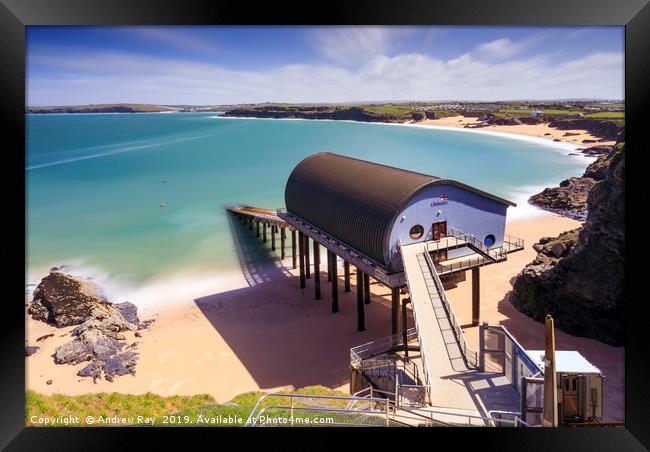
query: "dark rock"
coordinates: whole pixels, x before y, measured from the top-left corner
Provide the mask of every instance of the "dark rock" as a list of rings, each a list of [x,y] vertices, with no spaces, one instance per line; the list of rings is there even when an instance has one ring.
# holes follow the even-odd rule
[[[584,177],[580,178],[574,177],[561,182],[559,187],[547,188],[540,193],[532,196],[528,201],[532,204],[563,215],[580,220],[585,220],[587,213],[587,198],[590,191],[596,182],[594,179]]]
[[[579,133],[571,132],[567,132],[562,135],[565,137],[572,136],[576,136],[581,134]]]
[[[45,340],[49,338],[54,336],[53,332],[42,336],[36,339],[36,342],[40,342]]]
[[[597,146],[592,146],[587,148],[583,148],[579,149],[583,154],[592,156],[607,155],[612,151],[613,147],[611,146],[599,145],[595,145]]]
[[[106,380],[113,381],[114,377],[129,374],[135,375],[135,366],[138,360],[139,354],[134,352],[124,352],[124,353],[114,356],[106,360],[104,364],[104,371]]]
[[[597,142],[597,140],[589,139],[585,139],[581,141],[583,142],[581,143],[593,143]]]
[[[91,359],[93,355],[92,349],[88,344],[81,341],[76,340],[59,346],[55,349],[54,358],[55,363],[60,364],[78,364]]]
[[[72,276],[57,272],[52,272],[41,280],[34,293],[33,300],[28,311],[34,319],[52,322],[61,327],[78,324],[86,320],[90,315],[91,310],[100,304],[108,302],[97,285]]]
[[[553,139],[554,142],[559,142],[562,140],[555,138],[557,139]]]
[[[40,347],[36,346],[29,346],[25,347],[25,357],[30,356],[36,353],[40,350]]]
[[[102,370],[101,366],[96,362],[91,362],[89,365],[77,372],[77,375],[83,377],[92,377],[94,381],[101,376]]]
[[[134,325],[138,325],[139,321],[137,313],[137,306],[127,301],[122,303],[116,303],[112,305],[115,309],[116,308],[123,318],[128,322]]]
[[[570,334],[593,338],[612,345],[624,345],[625,228],[625,184],[624,178],[625,166],[624,143],[618,143],[606,158],[607,171],[604,178],[595,183],[588,196],[588,213],[586,221],[573,246],[568,246],[562,258],[544,259],[544,251],[516,277],[510,299],[513,305],[520,311],[539,321],[543,321],[547,313],[554,317],[556,326]],[[552,244],[552,240],[545,245],[545,249]]]
[[[53,380],[47,380],[46,383],[47,385],[51,385],[53,382]]]
[[[135,332],[135,337],[141,338],[142,336],[142,334],[138,332]]]
[[[606,155],[602,155],[589,165],[585,171],[583,177],[591,178],[598,181],[604,179],[607,173],[609,162]]]

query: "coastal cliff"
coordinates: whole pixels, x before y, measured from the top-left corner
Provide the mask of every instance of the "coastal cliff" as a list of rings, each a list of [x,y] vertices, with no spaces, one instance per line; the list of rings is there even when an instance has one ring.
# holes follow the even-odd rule
[[[624,143],[618,143],[610,154],[597,164],[593,164],[588,172],[603,175],[602,179],[594,183],[587,197],[587,220],[579,231],[568,231],[555,238],[543,238],[534,247],[539,254],[516,278],[510,300],[518,310],[541,322],[547,314],[552,314],[559,329],[574,335],[590,337],[608,344],[620,346],[624,344],[624,302],[625,208],[624,204],[625,186],[624,182],[625,160]]]
[[[314,119],[345,120],[351,120],[365,122],[403,122],[404,118],[389,114],[384,113],[372,112],[359,107],[333,108],[322,106],[318,106],[308,109],[293,107],[271,106],[251,108],[239,108],[227,111],[222,115],[226,117],[245,117],[268,118]],[[420,120],[424,118],[424,114],[418,113],[417,116]]]

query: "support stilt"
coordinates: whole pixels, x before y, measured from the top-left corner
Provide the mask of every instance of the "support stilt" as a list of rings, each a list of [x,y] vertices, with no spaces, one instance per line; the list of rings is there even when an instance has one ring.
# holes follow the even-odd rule
[[[302,232],[299,232],[298,235],[299,258],[300,274],[300,288],[305,288],[305,270],[304,247],[304,240]]]
[[[320,247],[318,242],[314,241],[313,249],[314,271],[314,277],[315,299],[317,300],[321,299],[321,295],[320,272]]]
[[[297,264],[296,245],[296,231],[292,229],[291,233],[291,237],[292,255],[292,268],[295,269],[297,268]]]
[[[310,280],[310,272],[311,274],[310,265],[310,253],[309,236],[305,235],[304,234],[304,238],[305,244],[304,242],[305,262],[305,268],[306,278]]]
[[[364,274],[358,267],[357,269],[356,275],[357,279],[356,281],[357,285],[357,331],[365,331],[365,317],[364,294]]]
[[[400,292],[399,294],[400,289],[397,287],[391,289],[391,334],[394,335],[398,334],[399,330],[399,298]]]
[[[472,322],[473,326],[479,326],[480,308],[480,267],[473,267],[472,270]]]
[[[364,302],[365,304],[369,304],[371,300],[370,297],[370,278],[368,274],[364,272]]]
[[[280,230],[281,253],[281,260],[285,260],[285,250],[286,232],[286,228],[282,227]]]
[[[336,260],[336,256],[332,251],[331,260],[332,264],[331,265],[331,271],[332,275],[331,282],[332,306],[332,312],[335,313],[339,311],[338,294],[338,284],[337,271]]]
[[[344,291],[346,292],[350,292],[350,263],[346,261],[344,261]]]

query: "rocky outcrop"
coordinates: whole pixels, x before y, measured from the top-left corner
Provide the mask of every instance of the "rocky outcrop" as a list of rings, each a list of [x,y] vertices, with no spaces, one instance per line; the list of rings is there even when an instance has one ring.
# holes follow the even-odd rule
[[[99,305],[106,304],[107,300],[97,284],[53,270],[48,276],[44,277],[36,288],[28,311],[34,319],[56,324],[57,327],[62,327],[79,324],[86,320],[94,308]]]
[[[596,182],[594,179],[586,177],[574,177],[561,182],[559,187],[546,188],[541,192],[529,198],[530,203],[550,211],[582,221],[586,219],[587,215],[587,198],[590,191]]]
[[[589,193],[597,181],[604,179],[610,162],[607,155],[602,155],[589,165],[582,177],[574,177],[562,181],[558,187],[546,188],[542,192],[532,196],[528,199],[530,203],[556,213],[572,218],[583,221],[587,218],[587,201]],[[606,146],[599,146],[597,152],[604,152],[605,148],[611,151],[612,147]]]
[[[541,322],[547,313],[553,316],[557,327],[571,334],[593,338],[612,345],[624,345],[624,290],[625,274],[624,267],[625,245],[625,189],[624,174],[625,168],[624,143],[619,143],[605,160],[606,170],[604,178],[595,183],[588,197],[588,217],[575,242],[571,237],[573,230],[557,238],[536,244],[539,255],[516,278],[510,300],[517,309]],[[560,247],[552,248],[559,242],[564,248]]]
[[[73,340],[56,348],[53,357],[56,364],[77,364],[88,362],[86,366],[78,372],[79,376],[91,377],[95,380],[103,375],[107,380],[112,381],[116,376],[135,373],[135,367],[139,354],[133,351],[135,343],[125,348],[126,332],[134,332],[148,328],[151,321],[140,322],[135,305],[129,302],[111,303],[103,295],[98,285],[74,276],[52,271],[49,275],[43,278],[35,290],[33,299],[28,310],[33,318],[51,323],[59,327],[78,325],[71,332]]]
[[[611,152],[613,148],[612,146],[597,145],[585,148],[579,148],[578,151],[585,155],[594,156],[608,155]]]
[[[592,135],[610,140],[624,140],[624,126],[616,122],[605,120],[582,118],[584,119],[551,119],[548,126],[554,128],[561,130],[585,130]]]
[[[359,107],[334,108],[322,107],[310,107],[309,109],[294,107],[290,107],[272,106],[273,107],[242,108],[233,109],[224,113],[223,116],[233,117],[278,118],[312,119],[351,120],[365,122],[403,122],[405,118],[387,114],[372,112]]]

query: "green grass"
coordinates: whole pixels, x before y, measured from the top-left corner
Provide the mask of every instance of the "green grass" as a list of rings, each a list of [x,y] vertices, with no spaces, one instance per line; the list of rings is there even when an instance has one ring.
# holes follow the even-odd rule
[[[38,418],[78,417],[80,422],[69,426],[105,426],[109,424],[98,423],[99,417],[108,418],[116,417],[133,419],[127,425],[180,426],[242,426],[255,405],[264,392],[250,392],[238,395],[227,403],[217,403],[212,396],[205,394],[190,396],[176,396],[164,397],[150,393],[139,395],[112,393],[102,393],[73,396],[56,394],[52,395],[44,395],[28,390],[26,394],[25,421],[26,426],[40,426]],[[358,414],[327,412],[311,412],[299,409],[305,406],[321,406],[325,408],[343,408],[347,404],[346,400],[330,400],[322,401],[295,399],[295,416],[303,418],[331,417],[336,422],[345,422],[382,424],[384,419]],[[343,396],[347,394],[320,386],[310,386],[292,392],[298,394],[323,395],[336,395]],[[266,407],[273,405],[290,405],[289,397],[267,397],[259,406]],[[267,414],[273,417],[290,417],[290,410],[271,409]],[[154,419],[151,424],[138,423],[138,417]],[[89,416],[96,420],[91,424],[86,421]],[[232,419],[235,423],[229,424]]]
[[[595,112],[597,113],[593,113],[585,114],[585,117],[589,118],[606,119],[624,119],[625,117],[625,113],[623,112]]]

